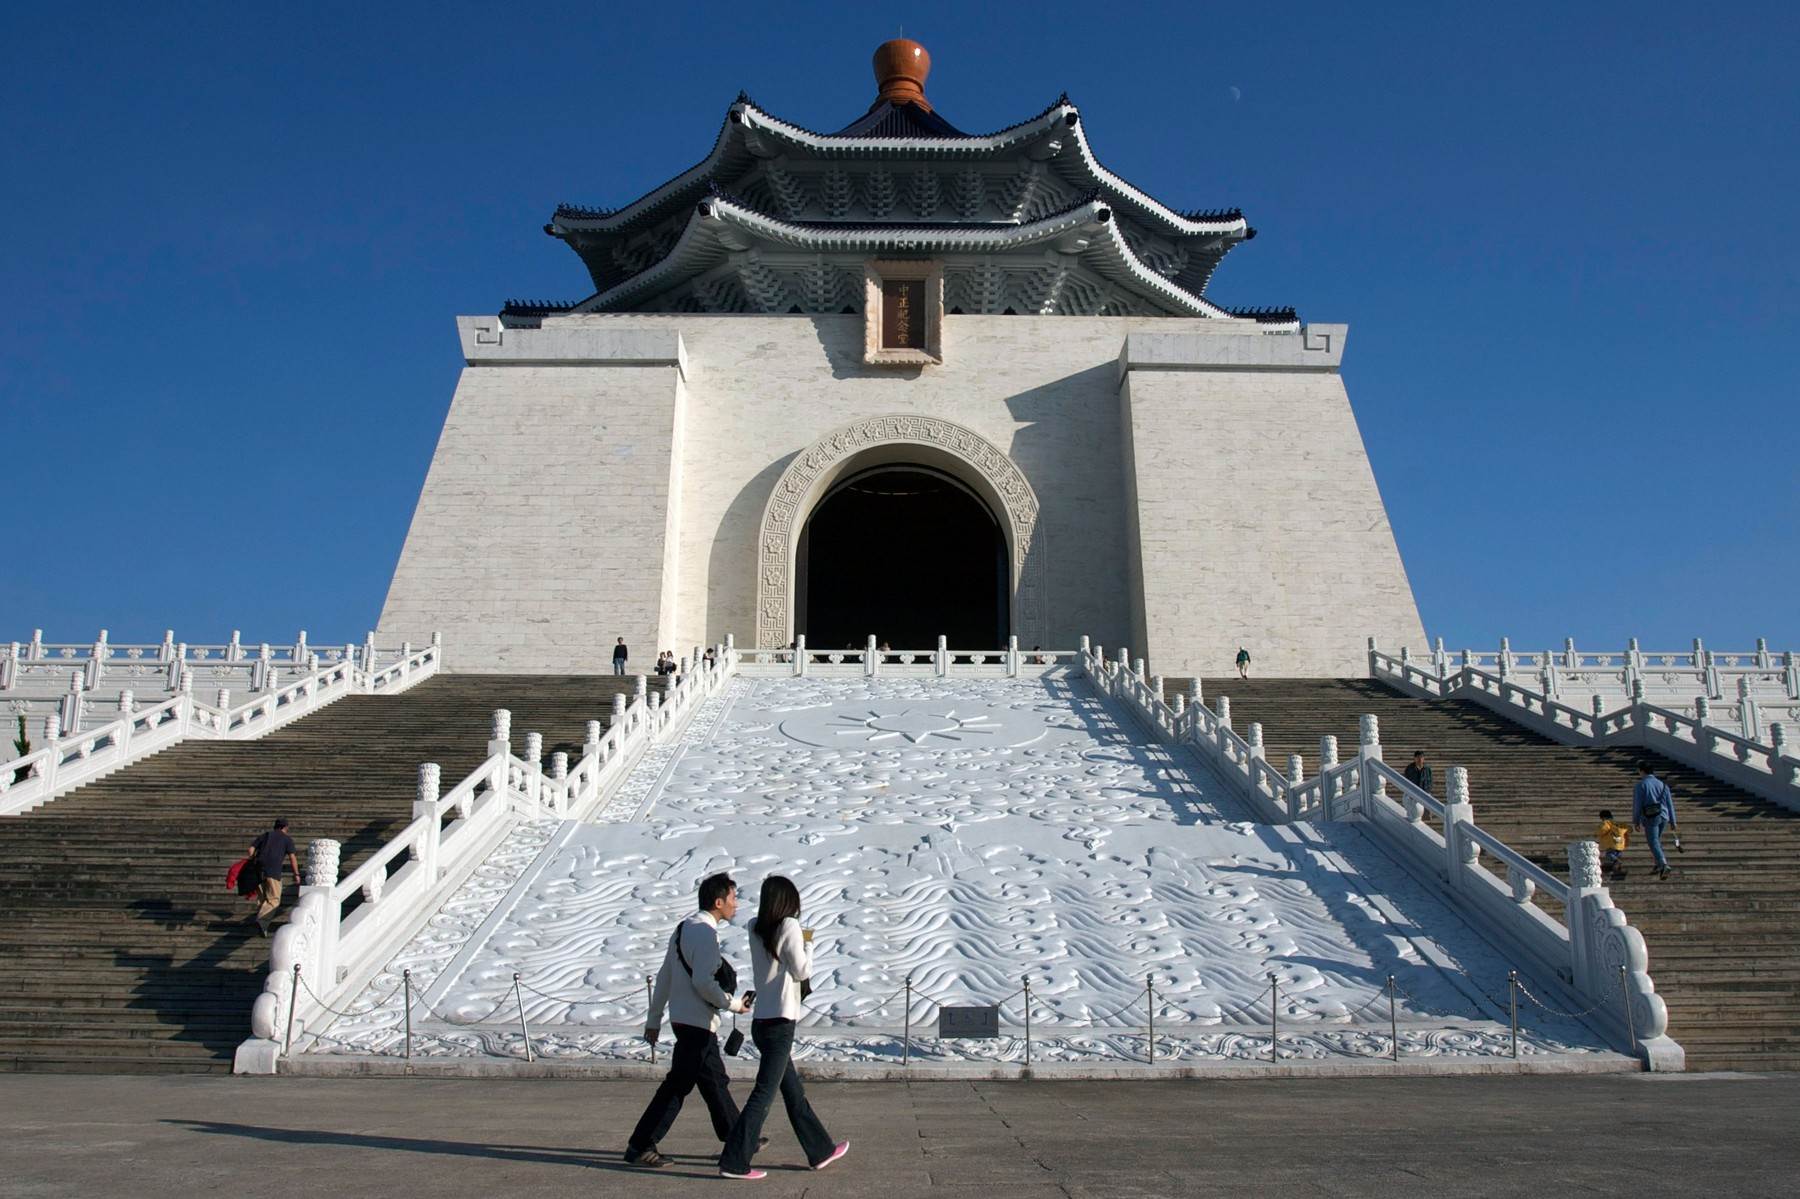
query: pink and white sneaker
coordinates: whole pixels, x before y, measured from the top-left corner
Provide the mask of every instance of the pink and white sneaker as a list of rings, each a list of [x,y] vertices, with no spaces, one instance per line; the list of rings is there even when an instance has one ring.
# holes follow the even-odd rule
[[[822,1170],[846,1156],[851,1143],[847,1140],[836,1144],[831,1154],[824,1160],[812,1166],[815,1171]]]
[[[741,1173],[736,1173],[721,1169],[720,1176],[725,1179],[742,1180],[761,1180],[767,1178],[767,1171],[753,1168]]]

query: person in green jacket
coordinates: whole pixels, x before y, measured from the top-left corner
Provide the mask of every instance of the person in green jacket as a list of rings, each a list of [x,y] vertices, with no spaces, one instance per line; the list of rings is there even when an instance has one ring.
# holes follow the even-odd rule
[[[1240,646],[1235,661],[1240,678],[1247,679],[1251,657],[1247,649]]]

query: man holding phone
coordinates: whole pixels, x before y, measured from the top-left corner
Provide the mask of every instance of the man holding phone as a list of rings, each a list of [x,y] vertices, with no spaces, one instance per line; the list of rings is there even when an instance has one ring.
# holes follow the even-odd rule
[[[720,1011],[748,1012],[754,992],[735,998],[736,972],[722,960],[717,930],[733,918],[738,910],[737,886],[728,875],[720,872],[701,881],[698,910],[677,926],[654,984],[644,1036],[653,1045],[659,1039],[661,1018],[667,1007],[676,1040],[670,1069],[632,1132],[623,1160],[647,1168],[670,1164],[656,1148],[679,1114],[687,1095],[698,1085],[720,1143],[726,1139],[740,1112],[731,1096],[717,1036]]]

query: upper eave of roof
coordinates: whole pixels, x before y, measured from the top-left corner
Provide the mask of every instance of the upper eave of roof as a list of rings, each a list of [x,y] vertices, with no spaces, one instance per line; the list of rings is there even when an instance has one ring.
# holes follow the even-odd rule
[[[670,205],[697,200],[728,156],[734,151],[755,156],[747,142],[761,134],[809,151],[866,158],[927,156],[949,159],[986,157],[1048,136],[1059,129],[1070,131],[1080,163],[1091,184],[1111,193],[1141,215],[1179,235],[1247,238],[1254,235],[1240,211],[1184,214],[1171,209],[1102,166],[1087,141],[1075,106],[1064,96],[1035,117],[990,134],[928,137],[830,134],[818,133],[768,114],[741,92],[706,159],[626,207],[610,210],[560,205],[544,230],[553,236],[617,232],[662,212]]]
[[[1063,211],[1035,221],[1015,225],[851,224],[788,221],[715,190],[696,207],[679,239],[661,260],[621,283],[591,296],[572,307],[575,313],[609,312],[680,283],[684,269],[694,269],[699,260],[722,252],[719,236],[733,226],[756,239],[817,252],[944,253],[1014,250],[1057,239],[1072,232],[1085,231],[1095,238],[1078,252],[1101,259],[1107,274],[1128,279],[1139,293],[1151,297],[1175,314],[1231,319],[1233,314],[1164,277],[1136,258],[1112,218],[1109,202],[1096,194]]]

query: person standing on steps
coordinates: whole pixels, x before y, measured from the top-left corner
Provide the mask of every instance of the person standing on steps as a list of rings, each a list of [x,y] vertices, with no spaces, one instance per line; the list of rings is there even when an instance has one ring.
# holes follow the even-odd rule
[[[1662,879],[1667,879],[1671,873],[1662,844],[1663,831],[1677,826],[1672,794],[1666,783],[1658,777],[1648,761],[1638,764],[1639,779],[1634,790],[1634,826],[1642,830],[1653,855],[1655,873]]]
[[[622,676],[627,673],[626,668],[629,655],[625,639],[621,636],[617,640],[611,656],[613,675]]]
[[[1427,793],[1432,793],[1434,781],[1434,773],[1432,767],[1425,762],[1425,751],[1419,750],[1413,753],[1411,762],[1402,772],[1407,780]]]
[[[651,1045],[658,1041],[661,1016],[667,1007],[676,1042],[669,1071],[633,1130],[623,1157],[628,1164],[657,1168],[669,1164],[657,1146],[673,1125],[688,1094],[698,1085],[718,1139],[725,1142],[739,1116],[731,1095],[716,1033],[720,1010],[740,1013],[748,1009],[747,996],[734,999],[735,973],[721,958],[717,930],[735,916],[738,906],[737,886],[726,873],[706,877],[699,886],[699,909],[676,927],[653,988],[644,1036]]]
[[[834,1142],[808,1102],[801,1077],[792,1061],[792,1048],[803,995],[808,992],[812,965],[812,933],[799,924],[801,901],[795,884],[785,876],[771,875],[762,884],[757,915],[752,925],[751,950],[755,1003],[751,1035],[760,1057],[756,1080],[742,1112],[729,1134],[718,1164],[722,1178],[759,1180],[767,1174],[750,1166],[764,1123],[778,1089],[790,1122],[812,1169],[821,1170],[847,1155],[849,1142]]]
[[[272,828],[258,836],[252,844],[246,856],[256,859],[261,875],[258,892],[259,904],[253,919],[261,934],[268,937],[270,919],[279,907],[283,892],[282,873],[284,868],[291,868],[297,883],[301,880],[295,844],[288,832],[289,822],[285,817],[274,820]]]
[[[1247,648],[1240,646],[1235,659],[1235,664],[1240,678],[1248,679],[1248,671],[1251,661],[1251,656]]]

